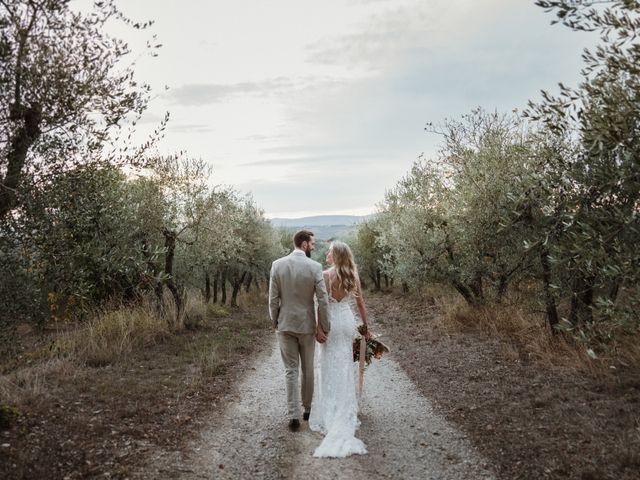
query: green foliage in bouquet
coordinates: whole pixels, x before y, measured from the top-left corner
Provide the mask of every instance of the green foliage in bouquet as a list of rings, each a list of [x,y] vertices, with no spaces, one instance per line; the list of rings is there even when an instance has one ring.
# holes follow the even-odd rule
[[[385,352],[389,352],[389,348],[384,344],[378,340],[376,335],[373,334],[366,342],[365,359],[366,366],[370,364],[373,358],[380,359]],[[360,362],[360,349],[362,336],[367,334],[368,328],[364,325],[360,325],[358,328],[360,335],[355,338],[353,342],[353,356],[354,362]]]

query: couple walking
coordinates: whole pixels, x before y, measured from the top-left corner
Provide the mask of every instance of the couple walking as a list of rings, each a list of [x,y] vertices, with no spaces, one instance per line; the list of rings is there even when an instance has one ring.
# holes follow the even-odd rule
[[[367,326],[367,317],[357,270],[351,250],[344,242],[333,242],[327,253],[327,263],[332,267],[323,272],[320,264],[309,257],[316,246],[312,231],[302,230],[295,233],[293,240],[295,248],[291,254],[275,261],[271,269],[269,296],[269,312],[275,328],[285,369],[289,429],[296,432],[300,427],[300,402],[298,379],[300,367],[302,371],[300,390],[302,398],[303,420],[308,421],[311,430],[324,433],[325,437],[313,454],[317,457],[345,457],[349,455],[366,453],[366,445],[354,435],[359,425],[356,392],[356,372],[353,360],[352,344],[357,331],[356,320],[349,302],[354,298],[363,323]],[[314,354],[316,341],[319,345],[319,367],[314,389]]]

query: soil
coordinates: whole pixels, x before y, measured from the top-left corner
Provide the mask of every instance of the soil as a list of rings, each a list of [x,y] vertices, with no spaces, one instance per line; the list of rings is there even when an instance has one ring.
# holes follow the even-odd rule
[[[100,368],[72,367],[71,372],[50,372],[52,378],[44,379],[47,383],[46,393],[42,397],[19,408],[21,413],[0,430],[0,479],[23,479],[130,478],[145,468],[151,458],[180,455],[185,444],[199,433],[224,406],[226,397],[235,387],[239,363],[271,345],[246,339],[258,338],[269,331],[269,322],[256,322],[255,317],[263,317],[265,309],[261,304],[257,309],[234,312],[230,317],[220,318],[198,329],[171,336],[164,341],[132,354],[126,359]],[[238,346],[228,349],[223,361],[212,371],[203,373],[198,358],[222,335]],[[159,478],[178,478],[181,472],[168,469]],[[33,343],[42,344],[41,337]]]
[[[619,366],[609,374],[596,377],[561,368],[540,365],[523,353],[517,359],[504,348],[508,339],[492,338],[481,332],[444,333],[432,327],[440,311],[422,301],[393,294],[366,294],[374,330],[393,350],[368,368],[360,418],[362,422],[358,435],[368,446],[370,454],[338,460],[312,458],[312,453],[322,437],[304,424],[300,432],[290,433],[286,428],[283,374],[269,321],[255,322],[266,311],[262,304],[252,311],[240,311],[211,325],[171,337],[114,364],[98,368],[81,367],[50,382],[42,398],[22,407],[20,414],[0,430],[0,478],[14,479],[61,478],[296,478],[399,478],[606,479],[637,480],[640,469],[640,371]],[[197,355],[223,333],[234,342],[224,362],[204,376]]]
[[[367,303],[375,321],[373,329],[384,332],[388,343],[392,345],[403,368],[422,394],[433,402],[435,410],[466,432],[479,451],[494,464],[498,477],[505,479],[640,479],[640,372],[637,368],[616,366],[608,375],[593,376],[565,368],[544,366],[529,358],[524,350],[517,359],[505,349],[506,338],[492,338],[481,332],[444,333],[433,328],[434,319],[440,312],[420,299],[407,300],[404,296],[389,294],[368,295]]]

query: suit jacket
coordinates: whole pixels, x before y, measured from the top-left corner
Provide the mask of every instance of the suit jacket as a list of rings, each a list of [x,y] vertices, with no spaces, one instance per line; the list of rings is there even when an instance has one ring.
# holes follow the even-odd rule
[[[279,331],[285,331],[306,334],[313,334],[316,330],[316,317],[314,301],[314,294],[317,299],[318,307],[318,322],[325,333],[329,333],[330,327],[328,316],[328,297],[323,278],[321,264],[309,258],[301,250],[294,250],[292,253],[273,262],[271,269],[269,289],[269,313],[274,326]]]

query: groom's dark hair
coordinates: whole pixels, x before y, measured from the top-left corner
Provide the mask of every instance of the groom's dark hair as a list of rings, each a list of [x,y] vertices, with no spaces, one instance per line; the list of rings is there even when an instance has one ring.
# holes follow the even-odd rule
[[[308,230],[299,230],[294,234],[293,239],[294,245],[299,248],[302,244],[302,243],[306,241],[309,242],[314,235],[314,233]]]

